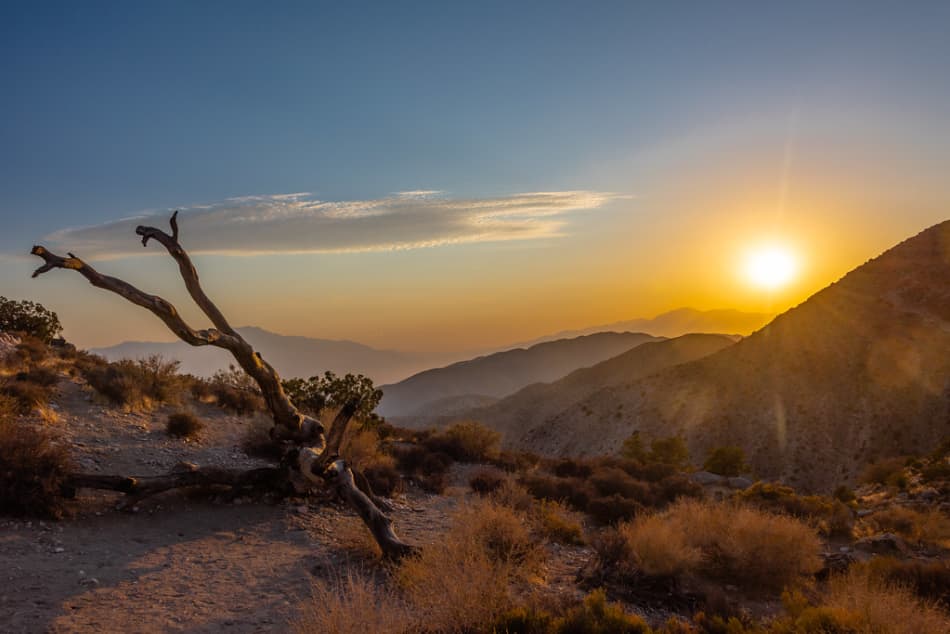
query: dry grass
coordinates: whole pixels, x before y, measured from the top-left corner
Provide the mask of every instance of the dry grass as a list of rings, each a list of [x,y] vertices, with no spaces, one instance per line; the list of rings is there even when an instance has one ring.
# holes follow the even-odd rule
[[[937,545],[946,548],[950,548],[950,518],[944,513],[936,509],[929,509],[925,511],[919,511],[904,507],[895,506],[877,512],[865,519],[879,531],[890,531],[898,534],[908,540],[913,542]]]
[[[312,599],[292,624],[292,630],[298,634],[365,634],[370,632],[380,634],[400,634],[411,631],[412,616],[405,602],[394,592],[381,585],[369,575],[356,572],[351,572],[332,581],[316,581],[312,587]]]
[[[697,569],[702,562],[703,554],[699,548],[691,543],[685,532],[686,528],[680,518],[672,519],[666,514],[647,516],[634,522],[620,525],[618,530],[634,558],[634,564],[646,574],[654,576],[678,576]]]
[[[669,576],[694,575],[731,583],[750,591],[777,591],[788,585],[793,585],[820,568],[821,543],[814,530],[796,519],[734,504],[682,500],[661,513],[641,518],[620,527],[619,531],[634,562],[629,562],[648,574]]]
[[[537,516],[542,534],[550,540],[567,545],[583,545],[585,542],[583,530],[580,521],[580,515],[557,502],[541,501],[538,505]]]
[[[58,444],[47,430],[37,428],[14,417],[17,405],[8,397],[0,397],[0,507],[6,513],[59,518],[63,512],[63,500],[61,490],[67,472],[73,468],[67,448]]]
[[[804,610],[797,618],[794,631],[817,632],[868,632],[894,634],[941,634],[950,631],[950,617],[933,603],[919,599],[909,589],[895,585],[889,585],[859,572],[852,572],[830,580],[827,594],[821,606]]]

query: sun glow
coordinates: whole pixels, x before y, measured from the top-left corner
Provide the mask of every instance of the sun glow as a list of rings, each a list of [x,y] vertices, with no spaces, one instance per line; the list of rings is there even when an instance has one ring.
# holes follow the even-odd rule
[[[774,244],[767,244],[752,248],[745,255],[743,262],[743,272],[746,279],[753,285],[770,290],[775,290],[787,285],[796,277],[799,267],[798,260],[794,252],[784,245]]]

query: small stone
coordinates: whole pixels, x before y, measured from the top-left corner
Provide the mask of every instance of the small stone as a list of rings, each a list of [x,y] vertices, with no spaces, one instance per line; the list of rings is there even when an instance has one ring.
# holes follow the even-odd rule
[[[61,553],[65,552],[65,548],[61,547],[56,547],[53,552],[56,553]]]

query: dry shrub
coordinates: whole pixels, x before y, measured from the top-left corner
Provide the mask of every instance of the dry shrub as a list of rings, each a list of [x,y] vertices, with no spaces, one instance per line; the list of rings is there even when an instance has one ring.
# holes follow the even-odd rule
[[[944,547],[950,547],[950,518],[937,509],[930,509],[922,511],[900,506],[893,506],[884,510],[878,511],[866,519],[880,531],[890,531],[898,534],[908,540],[914,542],[938,545]]]
[[[374,493],[385,496],[390,496],[401,487],[402,481],[396,466],[395,458],[382,450],[379,437],[376,431],[371,429],[361,429],[347,436],[341,449],[342,456],[355,471],[363,474]]]
[[[111,363],[88,354],[81,361],[77,360],[77,367],[83,377],[91,387],[113,404],[134,409],[148,409],[158,403],[178,403],[184,386],[184,381],[178,373],[179,362],[174,360],[165,360],[159,355],[153,355],[136,361],[125,359]]]
[[[382,586],[369,575],[351,571],[344,576],[328,581],[316,581],[312,587],[312,599],[292,624],[293,631],[299,634],[363,634],[370,632],[381,634],[402,634],[410,630],[412,619],[408,606],[396,593]]]
[[[36,366],[26,371],[20,372],[16,375],[16,380],[30,383],[45,387],[51,387],[56,385],[59,380],[59,376],[57,372],[50,368],[40,366]]]
[[[904,470],[906,462],[906,458],[898,457],[892,457],[879,460],[868,465],[862,475],[861,480],[866,483],[887,485],[902,488],[906,485],[906,476]]]
[[[466,462],[481,462],[488,461],[498,458],[500,451],[501,434],[475,421],[465,421],[455,423],[438,433],[430,437],[425,443],[431,450],[444,452],[457,461]]]
[[[504,474],[496,469],[483,468],[474,473],[469,481],[470,488],[475,492],[482,495],[490,494],[498,490],[508,479]]]
[[[177,412],[170,415],[167,420],[166,427],[166,433],[170,436],[181,438],[191,438],[197,436],[199,432],[203,429],[204,424],[197,416],[190,412]]]
[[[793,488],[775,483],[757,482],[751,487],[734,495],[738,500],[765,510],[788,514],[807,521],[825,535],[850,537],[854,526],[854,517],[850,508],[840,500],[817,495],[798,495]]]
[[[15,404],[15,412],[19,415],[28,415],[35,409],[42,408],[47,404],[50,393],[49,389],[40,385],[34,383],[22,381],[12,381],[0,388],[0,394],[9,397]]]
[[[215,400],[220,407],[239,416],[245,416],[264,411],[266,407],[263,397],[259,393],[227,385],[215,384],[212,389]]]
[[[876,557],[868,561],[853,565],[852,570],[863,570],[867,574],[887,584],[896,585],[913,589],[921,597],[936,601],[940,601],[945,605],[950,605],[950,561],[942,560],[902,560],[892,557]]]
[[[692,574],[725,581],[750,590],[776,591],[799,581],[802,576],[816,572],[821,566],[820,557],[821,543],[813,529],[796,519],[734,504],[681,500],[663,512],[639,519],[621,529],[620,533],[627,541],[627,545],[634,558],[633,564],[648,573],[671,575]]]
[[[585,543],[583,531],[577,514],[568,509],[561,503],[549,501],[540,501],[537,514],[542,534],[546,537],[556,542],[568,545],[581,545]]]
[[[608,525],[629,520],[643,513],[645,507],[635,500],[624,497],[618,493],[608,496],[600,497],[590,500],[587,506],[587,512],[594,520],[603,525]]]
[[[625,613],[620,605],[607,603],[605,590],[599,589],[593,591],[586,597],[581,605],[569,610],[565,616],[554,623],[551,630],[557,634],[649,634],[652,630],[641,617]]]
[[[11,514],[59,518],[63,514],[62,489],[68,472],[72,470],[72,463],[67,449],[55,442],[50,432],[16,420],[11,414],[17,406],[9,398],[0,397],[0,508]]]
[[[700,548],[691,542],[682,521],[673,521],[668,514],[643,517],[635,522],[621,524],[617,530],[633,558],[633,564],[646,575],[676,577],[696,570],[702,562],[703,554]]]
[[[523,513],[530,511],[534,507],[535,501],[534,497],[522,486],[513,480],[507,479],[499,487],[490,494],[490,499],[495,503]]]
[[[922,600],[906,588],[885,583],[857,570],[830,580],[827,593],[821,605],[792,611],[793,623],[786,631],[795,632],[875,632],[899,634],[941,634],[950,631],[950,618],[933,603]]]
[[[542,550],[530,537],[522,519],[511,510],[483,501],[474,507],[461,511],[456,517],[452,530],[439,541],[423,547],[418,556],[407,558],[394,573],[418,621],[409,631],[456,632],[491,631],[490,627],[512,604],[510,584],[515,580],[532,573],[540,562]]]

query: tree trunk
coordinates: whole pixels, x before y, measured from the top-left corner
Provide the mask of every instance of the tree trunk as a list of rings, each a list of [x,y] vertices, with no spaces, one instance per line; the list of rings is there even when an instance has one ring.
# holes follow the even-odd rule
[[[299,412],[284,391],[278,374],[229,323],[201,287],[197,271],[186,252],[178,242],[177,210],[170,218],[171,235],[154,227],[138,226],[135,231],[142,239],[143,246],[153,239],[160,243],[178,264],[180,272],[190,296],[215,327],[198,331],[186,323],[174,305],[159,296],[148,294],[121,279],[102,274],[70,252],[66,258],[51,253],[42,246],[33,246],[31,253],[43,259],[45,263],[32,274],[34,278],[55,268],[76,270],[94,286],[113,292],[156,315],[182,340],[193,346],[211,345],[228,350],[240,366],[258,384],[274,423],[272,434],[275,439],[290,440],[299,448],[293,467],[314,484],[333,483],[339,493],[359,514],[387,556],[399,557],[413,549],[398,539],[392,528],[392,521],[377,506],[372,498],[357,487],[352,472],[337,455],[347,427],[359,404],[358,400],[346,403],[333,421],[328,439],[320,422]],[[274,468],[245,471],[199,467],[161,476],[139,477],[74,474],[67,483],[65,493],[84,487],[121,491],[137,499],[176,487],[215,484],[237,487],[250,486],[280,486],[288,482],[286,469]]]

